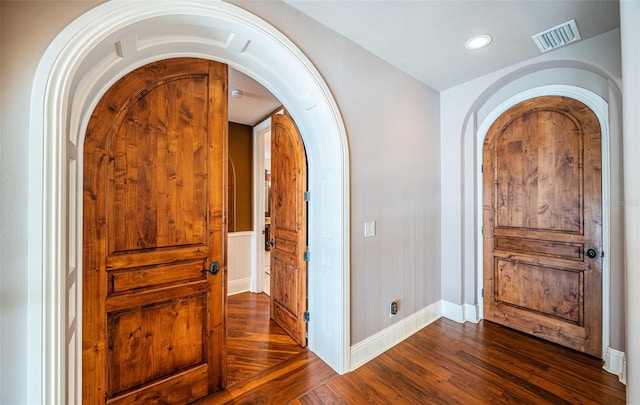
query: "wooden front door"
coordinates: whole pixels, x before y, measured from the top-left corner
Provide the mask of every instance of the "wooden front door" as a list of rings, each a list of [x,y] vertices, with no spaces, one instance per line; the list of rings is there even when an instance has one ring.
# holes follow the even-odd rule
[[[271,223],[270,230],[274,244],[271,250],[271,269],[270,288],[271,304],[270,309],[272,318],[278,324],[301,346],[306,347],[306,324],[304,317],[307,307],[307,267],[304,257],[307,235],[307,209],[304,194],[307,185],[306,158],[304,146],[295,124],[289,117],[283,114],[277,114],[272,117],[271,175]]]
[[[588,107],[573,99],[556,96],[546,96],[528,100],[513,107],[497,119],[488,132],[483,148],[483,195],[484,317],[489,320],[601,358],[602,296],[602,270],[601,161],[601,132],[598,119]]]
[[[225,226],[227,143],[227,66],[206,60],[182,58],[156,62],[135,70],[113,85],[97,105],[88,125],[84,147],[83,320],[83,404],[157,403],[187,403],[222,388],[225,383],[226,230]]]

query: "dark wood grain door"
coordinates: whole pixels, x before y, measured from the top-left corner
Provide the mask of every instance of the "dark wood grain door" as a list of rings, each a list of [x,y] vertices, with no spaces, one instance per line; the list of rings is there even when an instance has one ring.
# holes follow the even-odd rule
[[[84,404],[159,403],[187,403],[222,388],[225,382],[225,301],[226,297],[225,250],[226,231],[224,225],[226,197],[227,131],[227,66],[210,61],[182,58],[156,62],[135,70],[113,85],[97,105],[88,125],[84,147],[83,318],[83,400]],[[207,272],[215,261],[220,265],[217,274]]]
[[[556,96],[533,98],[513,107],[496,120],[488,132],[483,149],[483,179],[484,318],[595,356],[601,357],[602,299],[602,258],[601,173],[601,132],[598,119],[588,107],[573,99]]]
[[[272,118],[271,175],[271,223],[270,230],[274,244],[271,250],[271,276],[270,280],[271,316],[300,346],[306,347],[306,323],[303,317],[307,307],[307,267],[304,257],[307,235],[307,204],[304,200],[307,182],[305,149],[295,124],[292,119],[283,114],[276,114]]]

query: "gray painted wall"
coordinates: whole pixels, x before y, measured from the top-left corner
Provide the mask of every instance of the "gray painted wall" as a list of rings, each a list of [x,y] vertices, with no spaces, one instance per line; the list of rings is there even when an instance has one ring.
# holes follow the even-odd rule
[[[351,343],[355,344],[411,314],[440,299],[440,230],[439,97],[438,93],[292,8],[281,3],[236,1],[237,5],[268,21],[294,41],[317,67],[330,88],[343,115],[350,147],[351,204]],[[376,221],[377,236],[371,238],[363,238],[364,221]],[[389,318],[389,306],[392,300],[400,300],[399,317]]]
[[[351,151],[351,222],[352,343],[356,343],[440,299],[440,187],[439,94],[433,90],[281,2],[242,2],[237,4],[270,22],[293,40],[314,63],[327,82],[343,115]],[[27,235],[29,102],[34,72],[45,49],[58,32],[77,16],[100,2],[2,1],[1,6],[2,25],[1,30],[2,44],[0,70],[2,98],[0,165],[1,222],[0,253],[1,323],[0,344],[0,403],[26,403],[31,394],[26,391],[28,378],[39,378],[39,358],[29,358],[25,336],[31,332],[26,318],[29,313],[27,267],[27,241],[39,235]],[[364,221],[377,221],[377,236],[365,239],[362,234]],[[393,300],[400,300],[400,315],[390,320],[388,304]]]
[[[71,20],[94,4],[90,2],[61,2],[1,1],[0,6],[1,13],[0,32],[1,43],[0,54],[0,89],[1,93],[0,138],[0,404],[25,404],[32,393],[27,392],[28,378],[40,378],[40,372],[36,367],[41,360],[29,358],[26,336],[34,332],[27,323],[29,310],[28,291],[35,287],[28,285],[27,249],[28,167],[28,141],[30,98],[32,83],[36,68],[42,55],[51,41]],[[30,235],[35,239],[42,236]]]

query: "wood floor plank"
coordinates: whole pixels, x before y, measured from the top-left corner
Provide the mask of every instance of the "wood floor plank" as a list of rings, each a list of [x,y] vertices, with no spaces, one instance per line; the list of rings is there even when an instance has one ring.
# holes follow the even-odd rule
[[[345,405],[349,404],[345,400],[341,398],[332,390],[325,383],[297,399],[291,402],[292,405]]]
[[[228,404],[286,404],[292,401],[319,386],[337,374],[315,355],[309,351],[305,350],[275,367],[268,369],[249,379],[237,383],[227,389],[214,394],[198,402],[199,405]]]
[[[269,297],[264,294],[247,293],[233,295],[228,297],[227,312],[227,327],[228,331],[227,344],[227,386],[232,386],[237,383],[253,376],[264,370],[271,368],[300,353],[304,350],[273,321],[269,317]]]
[[[327,386],[341,398],[346,402],[350,404],[360,404],[383,405],[393,403],[386,393],[378,389],[377,379],[372,380],[368,379],[367,373],[362,371],[357,373],[353,372],[344,375],[339,378],[333,378],[327,382]]]
[[[224,404],[366,405],[410,404],[449,405],[485,405],[605,404],[616,405],[625,404],[625,386],[602,368],[603,361],[534,337],[488,322],[461,324],[441,318],[396,346],[350,373],[338,375],[314,354],[296,345],[292,347],[279,328],[274,328],[267,322],[247,319],[246,313],[257,312],[269,297],[254,295],[239,295],[234,301],[235,308],[230,308],[230,323],[239,322],[230,334],[229,354],[230,368],[236,380],[229,388],[200,401],[197,405]]]
[[[570,403],[593,403],[589,398],[578,393],[568,390],[564,391],[554,384],[542,385],[536,384],[531,381],[535,374],[535,370],[522,352],[519,357],[507,358],[500,352],[492,351],[490,341],[477,342],[473,341],[465,341],[463,345],[459,345],[445,358],[453,360],[455,364],[476,370],[476,373],[484,373],[482,379],[484,384],[498,384],[504,387],[507,403],[512,403],[515,399],[519,403],[551,403],[555,404]],[[536,364],[542,368],[538,371],[543,373],[550,367],[537,360]]]
[[[475,387],[472,393],[476,393],[475,389],[482,389],[478,392],[500,403],[506,392],[508,397],[517,400],[517,403],[541,403],[545,401],[537,393],[525,388],[526,380],[503,370],[497,369],[497,373],[493,370],[486,368],[482,362],[463,358],[459,344],[443,341],[424,358],[425,362],[433,361],[444,365],[452,374],[450,381],[455,389],[450,393],[446,390],[445,395],[456,395],[458,389],[465,391],[465,387]],[[451,402],[453,403],[465,403],[464,402]]]

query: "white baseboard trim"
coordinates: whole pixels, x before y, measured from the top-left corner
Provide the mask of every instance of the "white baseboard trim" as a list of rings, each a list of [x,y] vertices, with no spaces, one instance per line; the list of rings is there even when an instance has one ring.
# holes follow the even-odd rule
[[[604,361],[603,369],[610,373],[618,376],[620,382],[626,385],[626,357],[625,353],[612,348],[608,347],[605,354]]]
[[[354,370],[398,344],[434,321],[441,317],[440,310],[440,302],[436,302],[401,320],[351,347],[351,363],[350,370]]]
[[[463,306],[451,303],[451,302],[441,300],[439,301],[440,307],[440,312],[442,316],[446,318],[454,321],[462,324],[465,320],[465,315]]]
[[[442,316],[459,323],[469,322],[478,323],[480,319],[478,313],[479,313],[479,309],[478,305],[464,304],[462,305],[454,304],[450,302],[441,300],[440,302],[441,308],[441,312]]]
[[[232,295],[240,293],[250,291],[250,282],[251,280],[249,276],[248,278],[245,278],[236,280],[228,281],[227,286],[228,291],[226,295]]]
[[[464,311],[465,321],[474,323],[478,323],[480,321],[479,312],[479,305],[464,304]]]

